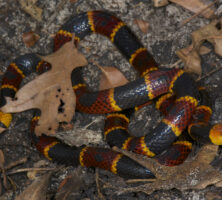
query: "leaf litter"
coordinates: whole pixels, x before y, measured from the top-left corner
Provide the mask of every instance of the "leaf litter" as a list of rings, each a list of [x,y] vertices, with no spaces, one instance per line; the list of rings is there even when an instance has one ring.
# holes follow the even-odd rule
[[[151,183],[145,184],[146,185],[130,188],[120,189],[116,192],[120,193],[134,191],[141,191],[149,194],[158,189],[167,189],[176,188],[181,190],[190,189],[200,189],[204,188],[208,185],[213,184],[221,185],[222,178],[220,173],[209,164],[217,154],[217,147],[212,145],[205,145],[197,155],[195,160],[188,161],[179,166],[171,168],[157,165],[159,164],[154,162],[156,160],[146,159],[150,162],[146,162],[145,166],[149,168],[154,169],[157,180]],[[40,104],[45,100],[45,97],[49,99],[56,96],[62,91],[71,87],[68,83],[64,84],[68,87],[61,88],[51,80],[56,79],[58,71],[55,70],[49,74],[45,75],[47,72],[25,86],[20,90],[16,96],[17,100],[13,102],[12,100],[8,99],[8,103],[4,111],[8,109],[12,112],[18,112],[32,108],[40,108],[42,112],[41,120],[44,115],[44,112],[50,107],[49,103],[43,106]],[[206,40],[213,44],[216,53],[221,55],[221,31],[216,26],[218,22],[213,21],[210,25],[202,28],[192,34],[192,45],[183,50],[180,50],[182,53],[181,59],[186,63],[192,64],[194,62],[193,67],[189,67],[199,74],[201,74],[199,53],[201,55],[202,44],[204,40]],[[58,124],[54,124],[62,119],[57,119],[51,122],[50,128],[43,123],[39,123],[37,135],[42,133],[42,132],[50,134],[56,130]],[[57,68],[58,66],[56,58],[58,56],[57,52],[49,56],[41,57],[45,60],[51,63],[53,67],[52,68]],[[39,87],[30,95],[23,95],[33,90],[34,85]],[[88,64],[83,56],[82,62],[80,66]],[[106,78],[109,83],[110,81],[107,77],[107,72],[103,72],[105,80]],[[69,106],[67,109],[72,111],[72,116],[75,114]],[[60,101],[56,105],[57,109],[61,103]],[[69,74],[71,69],[69,69],[69,73],[65,74],[65,78]],[[45,82],[48,83],[48,87],[44,86]],[[76,53],[79,54],[77,50],[72,47]],[[75,95],[72,95],[71,99],[75,99]],[[43,93],[42,88],[46,88]],[[200,179],[196,181],[196,176]],[[209,33],[205,35],[205,31]],[[62,98],[64,94],[58,98]],[[24,96],[24,100],[20,98]],[[37,103],[40,99],[41,103]],[[66,51],[64,50],[63,57]],[[45,81],[49,78],[50,81]],[[55,102],[52,103],[55,107]],[[53,112],[58,112],[58,108],[57,110]],[[47,177],[43,179],[46,181]],[[74,109],[75,105],[72,104]],[[13,110],[10,106],[14,107]],[[71,60],[70,58],[65,60]],[[61,66],[64,63],[60,63]],[[48,117],[46,114],[46,120]],[[67,49],[70,50],[68,46]],[[71,91],[73,94],[72,88]],[[23,105],[27,103],[27,105]]]
[[[213,20],[210,24],[206,25],[192,33],[192,44],[187,47],[184,48],[177,51],[176,53],[180,59],[184,62],[184,66],[185,70],[189,72],[193,72],[199,75],[199,77],[202,73],[201,63],[201,59],[200,55],[203,51],[203,48],[200,47],[202,47],[204,42],[207,41],[212,44],[214,48],[214,52],[220,56],[222,56],[222,29],[220,28],[222,24],[222,20]]]
[[[147,194],[150,194],[157,190],[169,190],[175,188],[181,191],[191,189],[203,189],[208,186],[211,185],[221,186],[222,180],[222,175],[218,169],[214,168],[211,164],[217,154],[218,150],[218,146],[209,144],[210,145],[204,145],[194,157],[189,157],[185,162],[180,165],[172,167],[168,167],[160,164],[154,159],[149,158],[145,158],[129,152],[115,148],[114,149],[128,156],[149,169],[153,172],[157,179],[151,180],[147,179],[148,183],[133,187],[128,186],[124,187],[119,187],[116,191],[117,194],[120,194],[128,192],[143,192]],[[142,180],[138,180],[139,183]]]

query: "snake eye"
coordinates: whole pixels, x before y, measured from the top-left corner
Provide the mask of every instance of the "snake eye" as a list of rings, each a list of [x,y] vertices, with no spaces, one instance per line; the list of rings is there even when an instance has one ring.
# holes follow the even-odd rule
[[[217,145],[222,145],[222,124],[217,124],[215,125],[214,125],[210,131],[209,136],[210,140],[211,138],[212,143],[216,144]]]

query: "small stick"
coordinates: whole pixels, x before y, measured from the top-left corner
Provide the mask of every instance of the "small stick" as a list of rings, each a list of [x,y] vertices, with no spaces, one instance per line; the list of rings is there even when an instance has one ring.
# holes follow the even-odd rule
[[[161,67],[165,67],[172,68],[177,67],[181,62],[182,64],[182,60],[180,59],[176,61],[176,62],[169,66],[169,64],[162,64]]]
[[[175,62],[175,63],[170,66],[170,68],[171,68],[175,67],[181,63],[182,63],[182,60],[180,58],[179,60]]]
[[[153,182],[157,180],[155,179],[130,179],[126,181],[126,183],[130,183],[143,182]]]
[[[14,192],[17,188],[17,187],[16,183],[12,180],[12,177],[11,179],[8,175],[7,177],[8,179],[13,188]]]
[[[96,184],[98,195],[100,199],[105,200],[105,199],[100,189],[99,181],[99,177],[98,168],[96,168],[95,178],[96,182]]]
[[[26,168],[22,169],[18,169],[10,172],[5,173],[8,175],[19,173],[31,171],[52,171],[57,169],[55,168]]]
[[[93,124],[99,122],[100,120],[101,119],[97,118],[91,122],[83,127],[84,131],[86,129]]]
[[[27,162],[28,158],[26,157],[25,157],[21,159],[13,162],[9,164],[6,166],[5,165],[5,170],[7,170],[21,164],[25,164],[23,163]]]
[[[195,81],[197,82],[203,79],[208,77],[214,73],[222,69],[222,66],[218,67],[215,69],[211,71],[205,75],[201,77],[200,77]]]
[[[180,26],[181,27],[188,23],[189,22],[194,18],[206,11],[206,10],[215,4],[218,0],[214,0],[213,2],[198,12],[189,18],[184,21]]]

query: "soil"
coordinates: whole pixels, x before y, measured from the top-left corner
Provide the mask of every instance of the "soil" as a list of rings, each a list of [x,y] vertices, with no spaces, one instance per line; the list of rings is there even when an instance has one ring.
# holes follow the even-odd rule
[[[50,0],[52,1],[38,0],[35,5],[42,9],[42,20],[38,21],[24,11],[18,1],[10,0],[0,0],[0,69],[3,73],[9,64],[18,56],[26,53],[35,52],[44,55],[48,54],[52,52],[53,40],[52,36],[65,21],[71,16],[85,11],[94,10],[105,10],[110,12],[119,17],[131,28],[153,55],[160,66],[168,67],[175,63],[179,58],[176,56],[175,51],[187,46],[191,43],[191,33],[201,27],[209,23],[209,20],[200,16],[196,17],[184,26],[180,27],[180,25],[183,21],[192,16],[192,13],[175,4],[171,3],[166,6],[158,8],[154,7],[152,1],[142,0],[95,0],[91,1],[77,0],[73,3],[62,0]],[[15,115],[9,129],[0,135],[0,146],[4,153],[6,165],[25,157],[29,159],[26,162],[13,168],[12,170],[27,168],[31,168],[38,165],[39,161],[44,160],[31,143],[29,135],[29,123],[34,111],[27,111]],[[82,42],[79,48],[88,60],[89,64],[85,69],[85,73],[86,81],[92,90],[98,90],[98,78],[101,71],[93,64],[92,59],[103,66],[114,66],[121,70],[130,81],[135,80],[138,76],[127,61],[123,57],[108,39],[98,35],[91,35]],[[96,170],[100,178],[100,189],[102,194],[105,199],[125,199],[129,200],[138,199],[209,199],[209,192],[217,194],[216,199],[222,199],[222,194],[219,187],[211,186],[199,191],[190,190],[188,191],[180,191],[176,189],[165,191],[157,191],[150,195],[139,193],[116,194],[114,189],[107,187],[103,187],[108,183],[117,187],[124,184],[122,179],[108,172],[101,170]],[[72,167],[64,167],[52,175],[47,191],[47,199],[54,199],[60,183],[66,176],[77,170],[84,183],[80,189],[72,193],[69,199],[100,199],[96,185],[95,170],[80,167],[76,169]],[[93,115],[77,113],[73,121],[74,130],[59,134],[59,136],[68,134],[66,141],[73,145],[74,142],[70,141],[70,134],[82,134],[81,140],[92,145],[107,146],[101,137],[104,125],[104,116]],[[221,79],[222,75],[222,70],[221,70],[200,81],[210,92],[213,104],[213,110],[212,123],[218,123],[222,121],[222,83]],[[147,106],[132,117],[132,121],[130,125],[130,132],[138,136],[144,135],[149,130],[154,127],[156,123],[160,118],[159,113],[152,107]],[[28,186],[33,181],[27,176],[27,172],[17,173],[10,176],[14,186],[8,189],[3,190],[0,200],[12,200]],[[221,65],[222,58],[213,53],[212,47],[209,43],[205,43],[212,51],[202,57],[202,66],[203,74],[206,74],[217,67]],[[40,35],[40,39],[32,48],[26,48],[22,40],[22,33],[32,31]],[[133,21],[136,19],[146,20],[149,24],[148,33],[144,34]],[[222,6],[220,1],[214,6],[218,18],[222,12]],[[61,166],[45,160],[44,167],[58,168]],[[25,79],[24,84],[35,76],[34,75]]]

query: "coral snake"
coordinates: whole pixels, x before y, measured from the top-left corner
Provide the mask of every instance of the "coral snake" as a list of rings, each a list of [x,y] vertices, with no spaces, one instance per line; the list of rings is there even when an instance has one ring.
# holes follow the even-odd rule
[[[96,92],[92,92],[88,91],[81,75],[82,71],[81,67],[74,70],[71,76],[73,88],[77,96],[77,110],[82,112],[102,114],[108,113],[105,123],[104,135],[110,146],[114,146],[151,157],[155,157],[161,164],[172,166],[182,163],[191,150],[192,145],[190,137],[194,138],[200,142],[211,142],[217,145],[222,144],[221,129],[221,124],[211,125],[208,123],[212,112],[205,90],[198,89],[195,82],[188,73],[180,69],[175,69],[159,68],[153,58],[143,46],[137,38],[126,25],[126,24],[116,17],[106,12],[100,11],[90,11],[70,18],[56,34],[54,41],[54,51],[58,49],[75,35],[75,42],[78,42],[88,35],[94,32],[105,36],[109,38],[130,63],[140,74],[140,78],[125,85],[118,87]],[[154,178],[152,172],[131,159],[121,154],[105,148],[89,147],[84,145],[80,147],[72,147],[67,145],[55,138],[43,135],[39,137],[35,136],[34,131],[40,117],[40,113],[36,113],[31,122],[31,135],[35,145],[40,152],[48,159],[69,165],[77,166],[79,164],[86,167],[97,167],[108,170],[125,178]],[[40,73],[50,69],[50,64],[41,59],[35,54],[30,53],[17,57],[8,67],[6,72],[3,77],[1,88],[1,106],[5,105],[6,101],[5,97],[14,97],[18,89],[23,78],[36,71]],[[128,132],[129,117],[131,112],[131,108],[145,104],[154,98],[156,101],[156,107],[165,115],[160,122],[153,130],[142,137],[131,137]],[[0,126],[4,128],[8,128],[12,119],[11,114],[0,112]],[[187,136],[186,132],[189,132],[190,136]]]

